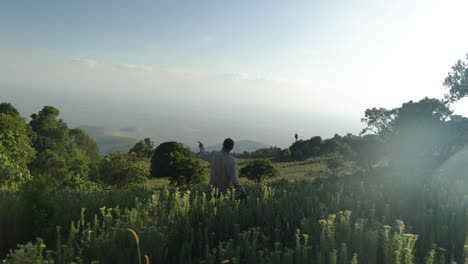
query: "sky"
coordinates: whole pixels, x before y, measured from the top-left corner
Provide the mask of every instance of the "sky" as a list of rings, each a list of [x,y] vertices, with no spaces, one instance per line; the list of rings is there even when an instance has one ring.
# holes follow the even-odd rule
[[[468,2],[463,0],[433,1],[429,0],[284,1],[122,1],[118,0],[44,1],[2,0],[0,6],[0,101],[11,101],[26,117],[46,105],[57,105],[68,123],[74,125],[136,126],[147,128],[159,141],[174,138],[187,141],[195,137],[215,144],[227,135],[237,138],[257,140],[272,145],[286,146],[297,132],[305,138],[317,135],[327,137],[337,133],[357,133],[364,125],[359,121],[367,107],[396,107],[409,100],[419,100],[425,96],[441,98],[445,92],[442,83],[453,64],[468,53],[468,36],[465,32]],[[468,115],[468,103],[462,101],[453,107],[457,114]]]

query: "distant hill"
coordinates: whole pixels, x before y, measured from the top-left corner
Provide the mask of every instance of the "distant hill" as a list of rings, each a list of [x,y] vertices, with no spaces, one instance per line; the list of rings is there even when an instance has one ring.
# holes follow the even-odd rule
[[[80,126],[80,128],[87,132],[96,142],[98,144],[101,154],[108,154],[114,151],[118,150],[124,152],[126,152],[135,145],[136,142],[138,141],[136,137],[132,135],[133,132],[131,128],[115,129],[106,127],[90,126]]]
[[[248,140],[238,140],[240,141],[235,141],[235,143],[233,151],[235,153],[252,152],[258,149],[271,147],[270,146],[270,145],[254,141]],[[222,150],[222,144],[218,144],[218,145],[207,146],[206,149],[208,151]]]

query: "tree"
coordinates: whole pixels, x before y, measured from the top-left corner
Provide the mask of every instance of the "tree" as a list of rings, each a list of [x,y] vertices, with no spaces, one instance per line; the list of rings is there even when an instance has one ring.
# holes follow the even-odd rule
[[[295,159],[301,159],[306,158],[308,157],[310,153],[309,149],[308,140],[297,140],[299,141],[295,141],[289,148],[291,153],[291,157]]]
[[[177,186],[183,186],[195,184],[202,182],[203,177],[204,173],[204,169],[199,160],[196,159],[189,155],[185,155],[180,152],[173,152],[171,155],[173,160],[172,165],[174,168],[174,172],[169,176],[170,184]]]
[[[435,123],[439,123],[447,120],[447,119],[452,113],[447,103],[443,101],[437,99],[425,97],[421,100],[417,102],[410,101],[406,103],[403,103],[401,107],[393,110],[396,114],[392,124],[393,129],[397,131],[401,129],[415,124],[422,125],[430,124]]]
[[[152,142],[150,138],[146,138],[143,140],[141,140],[136,143],[130,150],[129,153],[134,153],[140,158],[145,158],[149,159],[153,155],[154,149],[154,142]]]
[[[299,140],[294,142],[289,148],[291,153],[291,157],[295,159],[303,159],[312,156],[320,155],[322,150],[322,138],[319,136],[315,136],[308,140]]]
[[[313,156],[319,155],[321,151],[322,147],[323,140],[322,139],[320,136],[313,136],[307,143],[307,153]]]
[[[87,165],[89,167],[88,178],[93,181],[99,177],[99,165],[102,158],[97,143],[83,130],[79,128],[73,128],[75,129],[70,129],[69,134],[72,144],[72,145],[76,145],[75,151],[78,156],[84,154],[84,157],[79,159],[75,159],[75,164],[78,169],[82,165],[85,166]]]
[[[177,170],[175,162],[176,157],[179,157],[174,153],[179,153],[183,156],[188,157],[192,155],[190,151],[181,144],[176,142],[166,142],[159,145],[155,150],[152,157],[151,162],[151,169],[150,176],[154,178],[168,177],[177,176]]]
[[[321,149],[320,154],[335,154],[343,155],[348,157],[351,155],[352,151],[350,147],[339,134],[335,134],[333,138],[327,139],[323,141]]]
[[[398,163],[402,169],[408,169],[415,173],[417,169],[423,168],[426,170],[435,166],[444,159],[453,147],[454,140],[448,140],[448,136],[451,132],[452,128],[446,122],[452,113],[449,107],[449,102],[426,97],[419,101],[411,101],[404,103],[400,107],[389,110],[382,108],[374,108],[366,110],[363,120],[368,126],[362,132],[372,131],[382,139],[387,147],[387,156]]]
[[[420,168],[425,168],[429,169],[435,166],[446,157],[441,156],[444,149],[448,148],[447,142],[445,137],[448,127],[446,121],[452,112],[449,108],[447,103],[439,100],[427,97],[417,102],[409,101],[396,109],[397,114],[393,123],[393,128],[394,132],[389,139],[389,145],[392,157],[404,168],[412,170]]]
[[[90,159],[85,153],[85,151],[79,148],[70,138],[70,132],[67,125],[62,119],[57,119],[60,113],[59,110],[51,106],[46,106],[37,114],[31,114],[30,126],[35,133],[33,139],[33,145],[37,152],[36,158],[32,162],[29,167],[33,175],[40,177],[45,186],[52,189],[57,189],[65,187],[78,187],[87,180],[88,176]]]
[[[144,183],[149,175],[149,170],[148,166],[144,162],[140,161],[134,153],[128,154],[122,153],[117,151],[104,157],[100,165],[99,181],[109,186],[116,188],[123,188],[128,187],[132,185]]]
[[[235,157],[241,158],[245,158],[249,159],[254,158],[276,158],[281,156],[282,149],[278,147],[276,147],[270,146],[272,147],[265,148],[261,148],[251,152],[244,151],[244,153],[240,154],[234,154]]]
[[[30,171],[27,166],[34,158],[36,152],[32,146],[32,139],[33,133],[30,128],[12,105],[8,103],[1,103],[0,106],[0,189],[6,189],[15,190],[31,179]]]
[[[370,109],[366,109],[365,113],[365,117],[361,119],[361,122],[365,122],[368,126],[362,130],[360,134],[364,134],[368,132],[371,132],[375,134],[382,135],[385,133],[390,131],[395,115],[395,110],[388,110],[385,108],[374,108]]]
[[[70,129],[69,133],[71,141],[76,144],[79,148],[83,150],[89,158],[93,161],[99,161],[101,157],[97,143],[83,130],[80,128],[73,128],[75,129]]]
[[[4,103],[0,103],[0,113],[3,114],[18,117],[20,116],[20,114],[17,110],[16,107],[15,109],[11,103],[3,102]]]
[[[264,179],[274,177],[278,175],[278,171],[274,166],[270,160],[262,159],[257,159],[250,162],[244,167],[240,170],[240,177],[245,177],[256,182],[257,184],[261,183]]]
[[[443,83],[444,87],[449,90],[445,97],[448,101],[452,103],[457,101],[467,96],[468,94],[468,53],[466,56],[467,61],[458,60],[452,68],[452,71],[448,73],[448,75],[445,79]]]

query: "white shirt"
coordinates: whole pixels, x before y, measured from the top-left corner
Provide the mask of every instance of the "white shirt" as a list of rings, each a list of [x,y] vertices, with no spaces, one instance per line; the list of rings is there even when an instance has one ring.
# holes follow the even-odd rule
[[[239,180],[237,176],[237,163],[234,157],[230,154],[223,151],[206,152],[202,145],[200,148],[200,157],[204,160],[209,161],[211,166],[210,177],[210,184],[218,189],[222,193],[231,187],[231,183],[238,193],[245,193],[244,189]]]

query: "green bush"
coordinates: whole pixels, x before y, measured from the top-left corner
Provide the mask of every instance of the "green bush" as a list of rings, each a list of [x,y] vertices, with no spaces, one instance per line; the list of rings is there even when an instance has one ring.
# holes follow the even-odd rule
[[[151,167],[150,176],[153,178],[169,177],[173,177],[177,175],[178,171],[176,167],[175,160],[178,155],[175,155],[176,152],[183,156],[188,157],[192,155],[190,151],[181,144],[176,142],[166,142],[159,145],[155,150],[151,160]]]
[[[169,178],[171,185],[180,186],[190,185],[195,184],[202,182],[203,177],[204,173],[204,169],[201,164],[200,161],[190,156],[184,155],[179,152],[175,152],[171,154],[172,160],[171,164],[174,168],[174,173],[171,174]]]
[[[99,178],[101,182],[107,185],[117,188],[122,188],[127,187],[131,185],[143,183],[145,182],[149,175],[149,171],[147,165],[139,160],[135,153],[125,154],[117,151],[113,153],[106,156],[102,161],[100,167],[100,174]]]
[[[248,163],[245,167],[240,170],[240,176],[248,178],[250,180],[254,181],[258,183],[262,182],[265,179],[274,177],[278,175],[278,171],[271,162],[270,160],[262,159],[257,159]]]

